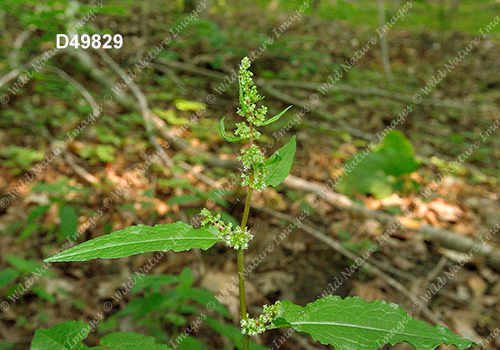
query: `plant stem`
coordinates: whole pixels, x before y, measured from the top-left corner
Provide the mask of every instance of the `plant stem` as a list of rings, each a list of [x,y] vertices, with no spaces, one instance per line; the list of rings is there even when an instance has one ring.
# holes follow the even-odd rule
[[[238,273],[239,283],[239,287],[240,309],[241,319],[247,320],[246,303],[245,295],[244,276],[244,249],[239,249],[237,253]],[[251,203],[251,199],[253,191],[252,184],[253,186],[254,172],[252,168],[250,175],[249,186],[243,216],[241,224],[241,229],[244,230],[246,226],[248,220]],[[242,337],[242,350],[249,350],[249,335],[243,334]]]

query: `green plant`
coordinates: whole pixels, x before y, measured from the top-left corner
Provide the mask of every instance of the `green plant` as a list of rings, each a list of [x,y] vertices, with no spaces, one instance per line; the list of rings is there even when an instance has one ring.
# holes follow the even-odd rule
[[[249,58],[243,58],[239,72],[239,95],[241,107],[237,113],[246,120],[237,124],[233,137],[225,133],[224,117],[219,126],[224,139],[230,142],[248,140],[249,148],[243,148],[238,158],[243,164],[242,182],[248,189],[243,217],[240,225],[233,227],[233,223],[222,221],[220,214],[214,216],[205,207],[199,216],[202,226],[197,229],[183,222],[179,222],[151,227],[142,225],[134,226],[83,243],[46,260],[47,262],[80,261],[98,258],[118,258],[151,251],[182,251],[196,248],[207,250],[222,240],[237,251],[238,275],[240,303],[241,346],[243,350],[249,349],[249,338],[270,329],[285,327],[310,334],[314,340],[333,345],[337,349],[373,349],[388,343],[408,342],[418,349],[433,349],[442,343],[452,344],[461,349],[468,348],[474,342],[458,337],[442,326],[429,327],[426,323],[412,318],[400,306],[382,301],[367,302],[360,297],[349,297],[344,299],[330,295],[302,307],[285,300],[263,307],[263,313],[257,318],[250,318],[246,311],[244,251],[254,236],[247,226],[253,190],[262,191],[268,186],[277,187],[287,176],[291,168],[296,147],[295,137],[267,159],[256,143],[260,135],[256,128],[267,125],[279,119],[290,107],[272,118],[266,120],[267,107],[256,108],[256,103],[262,99],[252,81]],[[68,336],[74,349],[88,349],[80,342],[90,331],[90,326],[80,322],[70,321],[36,333],[31,347],[38,350],[51,349],[68,349],[61,344],[68,344]],[[137,348],[166,349],[166,345],[155,343],[153,339],[133,333],[114,333],[101,338],[101,344],[107,349],[133,349]],[[214,328],[219,326],[212,320],[207,320]]]
[[[154,336],[157,341],[165,342],[176,348],[189,350],[194,348],[207,349],[204,345],[196,339],[190,333],[199,329],[201,321],[207,318],[206,311],[200,310],[199,306],[212,305],[213,311],[224,317],[229,318],[230,314],[214,295],[205,290],[192,287],[194,278],[189,268],[184,268],[180,275],[146,275],[136,279],[135,284],[130,290],[131,294],[140,295],[132,300],[121,310],[104,321],[98,324],[99,331],[108,332],[117,328],[119,320],[125,317],[130,317],[132,321],[140,327],[146,327],[149,333]],[[117,302],[125,297],[120,289],[112,298]],[[221,323],[222,327],[228,326]],[[218,333],[224,333],[217,329]]]
[[[347,194],[355,192],[366,194],[372,194],[379,199],[389,196],[398,190],[404,189],[406,184],[411,182],[407,175],[417,170],[419,165],[414,156],[413,148],[409,140],[399,130],[390,130],[385,136],[382,142],[374,147],[372,152],[369,152],[368,148],[360,152],[355,156],[349,159],[344,165],[343,181],[339,182],[338,190]]]

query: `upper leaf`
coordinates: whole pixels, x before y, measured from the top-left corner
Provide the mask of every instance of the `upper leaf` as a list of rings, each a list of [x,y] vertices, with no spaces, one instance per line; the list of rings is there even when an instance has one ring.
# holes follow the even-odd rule
[[[275,187],[282,183],[283,181],[288,175],[291,169],[296,148],[295,134],[290,141],[281,148],[274,153],[267,161],[262,164],[263,167],[267,169],[267,175],[264,181],[266,185]]]
[[[114,350],[128,350],[132,349],[151,350],[169,350],[169,347],[166,345],[157,343],[153,337],[148,337],[144,335],[131,332],[118,332],[107,335],[100,339],[100,343],[107,348]]]
[[[212,225],[196,229],[189,225],[183,222],[177,222],[172,224],[155,225],[154,227],[142,225],[132,226],[86,242],[60,253],[45,260],[47,262],[82,261],[99,258],[118,258],[146,252],[157,251],[165,251],[172,250],[177,252],[197,248],[207,250],[220,240],[218,237],[219,233],[218,229]]]
[[[338,350],[369,350],[378,348],[388,343],[393,345],[400,342],[408,342],[418,350],[434,350],[439,344],[453,345],[460,349],[469,348],[474,342],[459,337],[441,325],[431,327],[424,322],[411,317],[398,305],[379,300],[367,303],[364,299],[357,297],[348,297],[344,299],[338,296],[329,296],[302,307],[287,301],[281,302],[280,311],[273,323],[276,327],[290,326],[296,330],[310,334],[314,339],[324,344],[330,344]]]
[[[87,324],[81,321],[68,321],[46,329],[39,329],[35,331],[35,335],[31,345],[30,350],[83,350],[87,349],[98,350],[105,350],[100,347],[89,348],[80,342],[87,337],[91,330],[91,327]]]
[[[222,117],[219,124],[220,128],[220,132],[222,136],[226,141],[231,142],[235,142],[240,141],[244,138],[240,137],[232,136],[231,137],[227,136],[225,129],[224,122],[225,117]]]
[[[270,124],[278,120],[286,111],[292,107],[291,105],[284,110],[275,116],[266,121],[261,124],[263,126]]]

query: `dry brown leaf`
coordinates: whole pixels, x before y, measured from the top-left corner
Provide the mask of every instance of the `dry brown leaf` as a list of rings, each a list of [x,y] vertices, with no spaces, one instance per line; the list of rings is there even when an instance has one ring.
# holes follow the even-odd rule
[[[400,221],[403,226],[409,229],[416,230],[420,229],[421,223],[415,220],[407,218],[400,218]]]
[[[273,188],[267,188],[266,191],[263,191],[263,195],[267,205],[266,206],[274,209],[279,211],[283,211],[287,209],[287,206],[281,195]]]
[[[426,211],[428,212],[425,212],[424,216],[432,226],[439,227],[440,225],[439,220],[438,222],[437,217],[435,213],[431,211]]]
[[[477,334],[474,328],[477,322],[478,314],[477,312],[473,312],[462,310],[457,310],[452,312],[452,314],[450,318],[455,330],[461,337],[469,339],[474,341],[478,343],[481,341],[481,337]]]
[[[457,205],[446,203],[443,199],[439,198],[432,202],[427,205],[428,208],[436,213],[438,217],[441,221],[452,222],[456,222],[460,220],[464,213]]]
[[[488,284],[480,275],[476,274],[467,279],[467,283],[468,285],[471,289],[474,295],[474,298],[481,298],[484,294],[488,288]]]
[[[367,301],[382,300],[386,300],[393,303],[392,297],[383,290],[388,288],[386,282],[378,278],[374,280],[367,282],[363,282],[355,281],[353,282],[354,286],[350,294],[361,297]]]

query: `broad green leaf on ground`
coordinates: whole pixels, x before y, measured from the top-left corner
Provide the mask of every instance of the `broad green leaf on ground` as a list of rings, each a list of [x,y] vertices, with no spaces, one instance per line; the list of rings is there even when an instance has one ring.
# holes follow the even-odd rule
[[[221,134],[224,139],[229,142],[236,142],[242,140],[242,138],[241,137],[231,136],[232,137],[227,136],[225,129],[224,122],[225,117],[222,117],[219,124]]]
[[[215,226],[211,225],[195,229],[191,226],[182,222],[177,223],[149,226],[142,225],[132,226],[94,239],[62,252],[45,260],[47,262],[82,261],[99,258],[118,258],[146,252],[172,250],[177,252],[197,248],[207,250],[220,240],[218,238],[219,231]]]
[[[469,348],[474,342],[459,337],[441,325],[432,327],[422,321],[412,318],[398,305],[379,300],[367,303],[364,299],[357,297],[348,297],[344,299],[338,296],[329,296],[302,307],[287,301],[282,301],[279,313],[274,322],[276,328],[289,326],[298,331],[310,334],[314,340],[319,341],[323,344],[330,344],[338,350],[370,350],[378,348],[388,343],[393,345],[400,342],[408,342],[418,350],[433,350],[440,344],[453,345],[460,349]]]
[[[174,101],[176,108],[182,111],[196,111],[201,109],[205,109],[205,104],[197,102],[198,101],[191,101],[180,99],[178,99]]]
[[[118,332],[107,335],[100,339],[100,343],[107,349],[114,350],[129,350],[133,349],[148,350],[169,350],[168,346],[164,344],[157,343],[153,337],[148,337],[144,335],[131,332]]]
[[[35,274],[41,274],[45,276],[53,277],[57,277],[56,274],[47,269],[36,260],[30,260],[24,259],[18,256],[8,255],[7,260],[10,264],[18,269],[23,272],[27,272]]]
[[[208,350],[208,347],[204,344],[200,342],[197,338],[188,335],[181,340],[180,344],[178,344],[179,348],[179,350]],[[176,344],[175,341],[174,344]]]
[[[363,150],[353,157],[344,163],[343,168],[342,180],[336,188],[340,191],[346,194],[358,193],[365,194],[373,194],[377,199],[381,199],[393,194],[396,190],[397,179],[406,174],[409,174],[417,170],[419,165],[414,156],[414,152],[410,142],[399,130],[392,130],[386,134],[385,138],[379,145],[375,146],[371,152],[369,148]]]
[[[414,151],[412,145],[409,140],[405,137],[403,133],[398,130],[393,130],[388,132],[382,143],[374,148],[374,152],[381,156],[384,160],[381,164],[383,170],[387,175],[391,175],[397,177],[405,174],[409,174],[417,170],[419,166],[414,156]]]
[[[264,126],[272,123],[276,121],[288,110],[293,106],[290,106],[275,116],[262,123],[261,126]]]
[[[0,288],[6,285],[7,285],[16,279],[20,274],[19,272],[13,269],[9,268],[7,268],[0,273]]]
[[[46,329],[39,329],[35,331],[35,335],[31,345],[30,350],[83,350],[87,349],[98,350],[104,350],[103,348],[99,347],[90,348],[84,345],[81,341],[87,337],[91,330],[91,328],[87,323],[80,321],[68,321]]]
[[[68,205],[65,205],[60,208],[59,215],[61,224],[60,225],[60,235],[61,241],[65,239],[76,233],[78,226],[78,217],[73,207]]]
[[[295,134],[290,141],[274,153],[267,161],[262,164],[263,167],[267,169],[268,173],[264,181],[265,181],[266,185],[275,187],[282,183],[284,179],[288,176],[291,169],[292,164],[296,149],[296,145]]]
[[[231,318],[231,314],[227,310],[219,301],[213,294],[206,290],[198,289],[185,286],[180,286],[176,289],[181,298],[194,300],[203,306],[209,305],[212,310],[218,313],[227,318]]]

